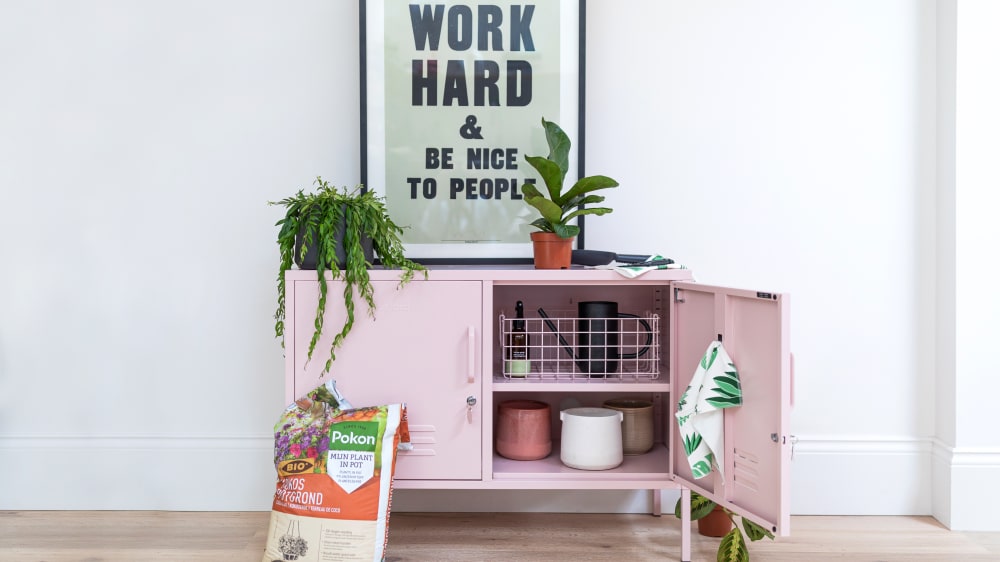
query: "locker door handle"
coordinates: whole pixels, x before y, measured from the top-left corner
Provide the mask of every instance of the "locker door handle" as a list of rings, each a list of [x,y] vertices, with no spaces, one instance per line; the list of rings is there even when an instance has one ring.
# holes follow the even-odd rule
[[[789,376],[789,406],[794,408],[794,404],[795,372],[795,358],[794,353],[789,352],[789,357],[790,361]]]
[[[475,330],[474,325],[469,325],[468,332],[468,364],[467,381],[470,383],[475,383],[476,376],[475,373]]]

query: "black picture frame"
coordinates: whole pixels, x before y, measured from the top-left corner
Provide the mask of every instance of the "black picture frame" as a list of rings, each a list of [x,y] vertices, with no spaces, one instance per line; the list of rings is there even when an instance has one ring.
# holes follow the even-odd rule
[[[531,264],[530,222],[538,217],[534,209],[518,199],[518,183],[535,173],[522,156],[547,154],[541,118],[558,122],[572,140],[569,184],[584,176],[585,122],[586,0],[563,0],[547,4],[526,4],[468,1],[450,4],[414,4],[419,13],[411,14],[410,2],[395,0],[359,0],[361,184],[383,196],[392,219],[405,228],[403,238],[406,257],[423,264]],[[507,138],[497,146],[474,142],[457,131],[474,131],[474,125]],[[475,67],[471,76],[453,72],[456,59]],[[579,216],[575,248],[584,248],[584,219]],[[472,154],[502,165],[503,169],[471,167],[483,163]],[[497,87],[490,88],[490,66],[506,68],[506,73],[492,74]],[[494,105],[491,94],[506,94],[506,104]],[[453,169],[444,169],[449,149]],[[440,71],[433,81],[432,62]],[[532,145],[527,149],[520,148],[529,138]],[[448,140],[422,142],[425,137]],[[558,95],[550,86],[558,81]],[[544,113],[556,109],[557,117]],[[558,18],[551,15],[555,4]]]

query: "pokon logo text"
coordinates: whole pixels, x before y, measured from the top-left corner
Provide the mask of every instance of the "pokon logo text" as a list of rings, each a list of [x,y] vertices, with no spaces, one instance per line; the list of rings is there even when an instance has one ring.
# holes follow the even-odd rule
[[[411,105],[415,107],[453,106],[463,107],[471,105],[478,107],[492,106],[523,107],[532,101],[532,66],[527,60],[509,59],[503,63],[483,57],[482,52],[534,52],[535,46],[531,28],[536,6],[530,4],[509,6],[508,12],[498,5],[486,4],[476,6],[454,5],[447,8],[442,4],[409,4],[409,12],[414,48],[419,52],[438,52],[443,40],[453,52],[478,51],[470,76],[464,60],[452,59],[445,61],[444,74],[440,73],[440,62],[437,58],[413,59],[411,63]],[[518,170],[518,148],[482,146],[483,132],[476,115],[468,115],[463,123],[456,124],[459,136],[475,145],[464,149],[465,170]],[[475,177],[470,173],[466,177],[452,176],[448,178],[447,199],[522,200],[521,186],[536,180],[513,177]],[[455,170],[455,149],[451,147],[427,147],[424,151],[424,169],[429,170]],[[439,197],[438,178],[408,176],[409,199],[435,199]],[[506,77],[506,87],[501,92],[500,77]]]
[[[339,431],[333,430],[331,437],[331,441],[341,444],[350,445],[355,445],[374,446],[376,441],[375,435],[358,435],[354,433],[342,433]]]

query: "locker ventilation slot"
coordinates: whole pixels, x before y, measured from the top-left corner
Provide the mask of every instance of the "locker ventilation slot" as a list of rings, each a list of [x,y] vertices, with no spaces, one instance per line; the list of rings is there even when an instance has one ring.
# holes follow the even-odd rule
[[[734,449],[734,477],[736,484],[753,491],[758,491],[759,487],[759,461],[757,457],[745,451],[738,449]]]

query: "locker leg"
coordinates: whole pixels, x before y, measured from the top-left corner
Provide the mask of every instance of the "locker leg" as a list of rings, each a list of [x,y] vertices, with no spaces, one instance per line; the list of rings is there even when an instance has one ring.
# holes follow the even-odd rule
[[[685,488],[681,488],[681,562],[691,562],[691,493],[689,489]]]
[[[655,489],[651,490],[652,494],[652,515],[659,517],[662,512],[662,489]]]

